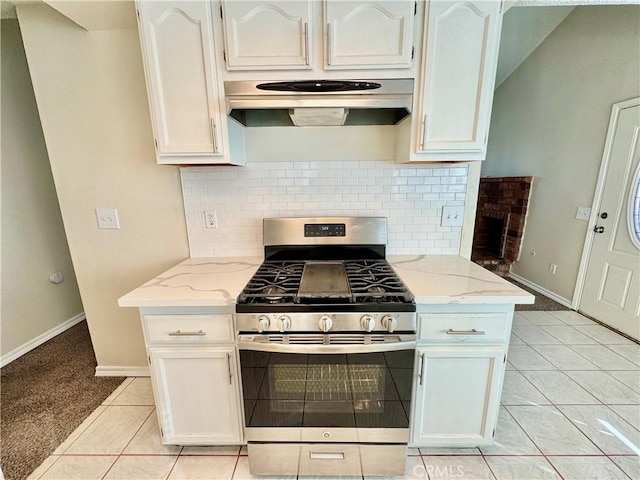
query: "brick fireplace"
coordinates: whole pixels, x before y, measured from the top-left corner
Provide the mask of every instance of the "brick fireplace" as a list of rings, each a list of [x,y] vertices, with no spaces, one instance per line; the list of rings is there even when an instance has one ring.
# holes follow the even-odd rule
[[[510,265],[519,258],[525,226],[527,212],[531,191],[533,177],[488,177],[480,179],[479,192],[472,255],[472,260],[499,275],[508,276]]]

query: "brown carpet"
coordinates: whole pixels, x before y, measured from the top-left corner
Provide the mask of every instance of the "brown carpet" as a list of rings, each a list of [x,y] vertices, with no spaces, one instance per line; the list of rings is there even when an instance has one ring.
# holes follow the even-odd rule
[[[1,464],[6,480],[23,480],[48,457],[79,425],[95,409],[123,382],[124,377],[95,377],[96,362],[86,323],[83,321],[12,362],[1,369],[1,409],[0,416]]]
[[[570,310],[570,309],[541,294],[522,284],[510,278],[505,278],[505,279],[530,293],[536,296],[534,304],[515,305],[515,311],[551,311]]]

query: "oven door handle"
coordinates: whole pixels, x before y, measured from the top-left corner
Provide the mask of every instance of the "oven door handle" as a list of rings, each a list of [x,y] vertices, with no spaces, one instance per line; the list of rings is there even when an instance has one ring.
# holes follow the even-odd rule
[[[243,339],[243,335],[238,337],[238,346],[239,350],[248,350],[278,353],[322,354],[372,353],[416,349],[416,340],[367,344],[303,344],[296,343],[288,344],[265,342]]]

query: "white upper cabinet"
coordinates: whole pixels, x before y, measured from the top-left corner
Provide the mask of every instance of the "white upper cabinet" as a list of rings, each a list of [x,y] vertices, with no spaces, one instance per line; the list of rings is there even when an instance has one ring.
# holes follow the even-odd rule
[[[426,3],[425,21],[424,48],[420,75],[417,80],[417,111],[413,114],[412,160],[483,160],[486,153],[486,144],[492,104],[502,18],[501,1],[435,1]]]
[[[412,0],[371,1],[313,0],[284,0],[262,1],[222,0],[222,7],[226,65],[228,71],[249,70],[297,70],[366,69],[404,69],[412,66],[414,31],[416,3]],[[314,42],[325,44],[318,47],[314,58]]]
[[[325,52],[326,69],[339,68],[365,68],[369,69],[388,68],[409,68],[412,64],[413,51],[414,23],[416,4],[413,0],[377,1],[355,1],[325,0],[326,37]]]
[[[227,143],[227,121],[224,109],[222,87],[217,75],[213,41],[212,14],[209,2],[195,1],[138,1],[137,5],[142,49],[158,162],[172,164],[229,163]]]
[[[225,52],[227,68],[231,70],[254,69],[309,69],[311,60],[311,37],[309,29],[311,22],[311,0],[279,1],[268,2],[262,1],[247,1],[229,0],[222,2],[222,13],[225,36]]]

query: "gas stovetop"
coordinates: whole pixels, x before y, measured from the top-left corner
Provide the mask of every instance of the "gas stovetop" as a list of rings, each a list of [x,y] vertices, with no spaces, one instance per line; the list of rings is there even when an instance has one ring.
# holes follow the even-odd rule
[[[330,307],[331,311],[353,311],[370,312],[374,311],[407,312],[416,311],[412,295],[385,259],[364,259],[348,260],[266,260],[259,268],[237,299],[237,311],[250,313],[261,312],[285,312],[289,311],[308,312],[326,310]]]

